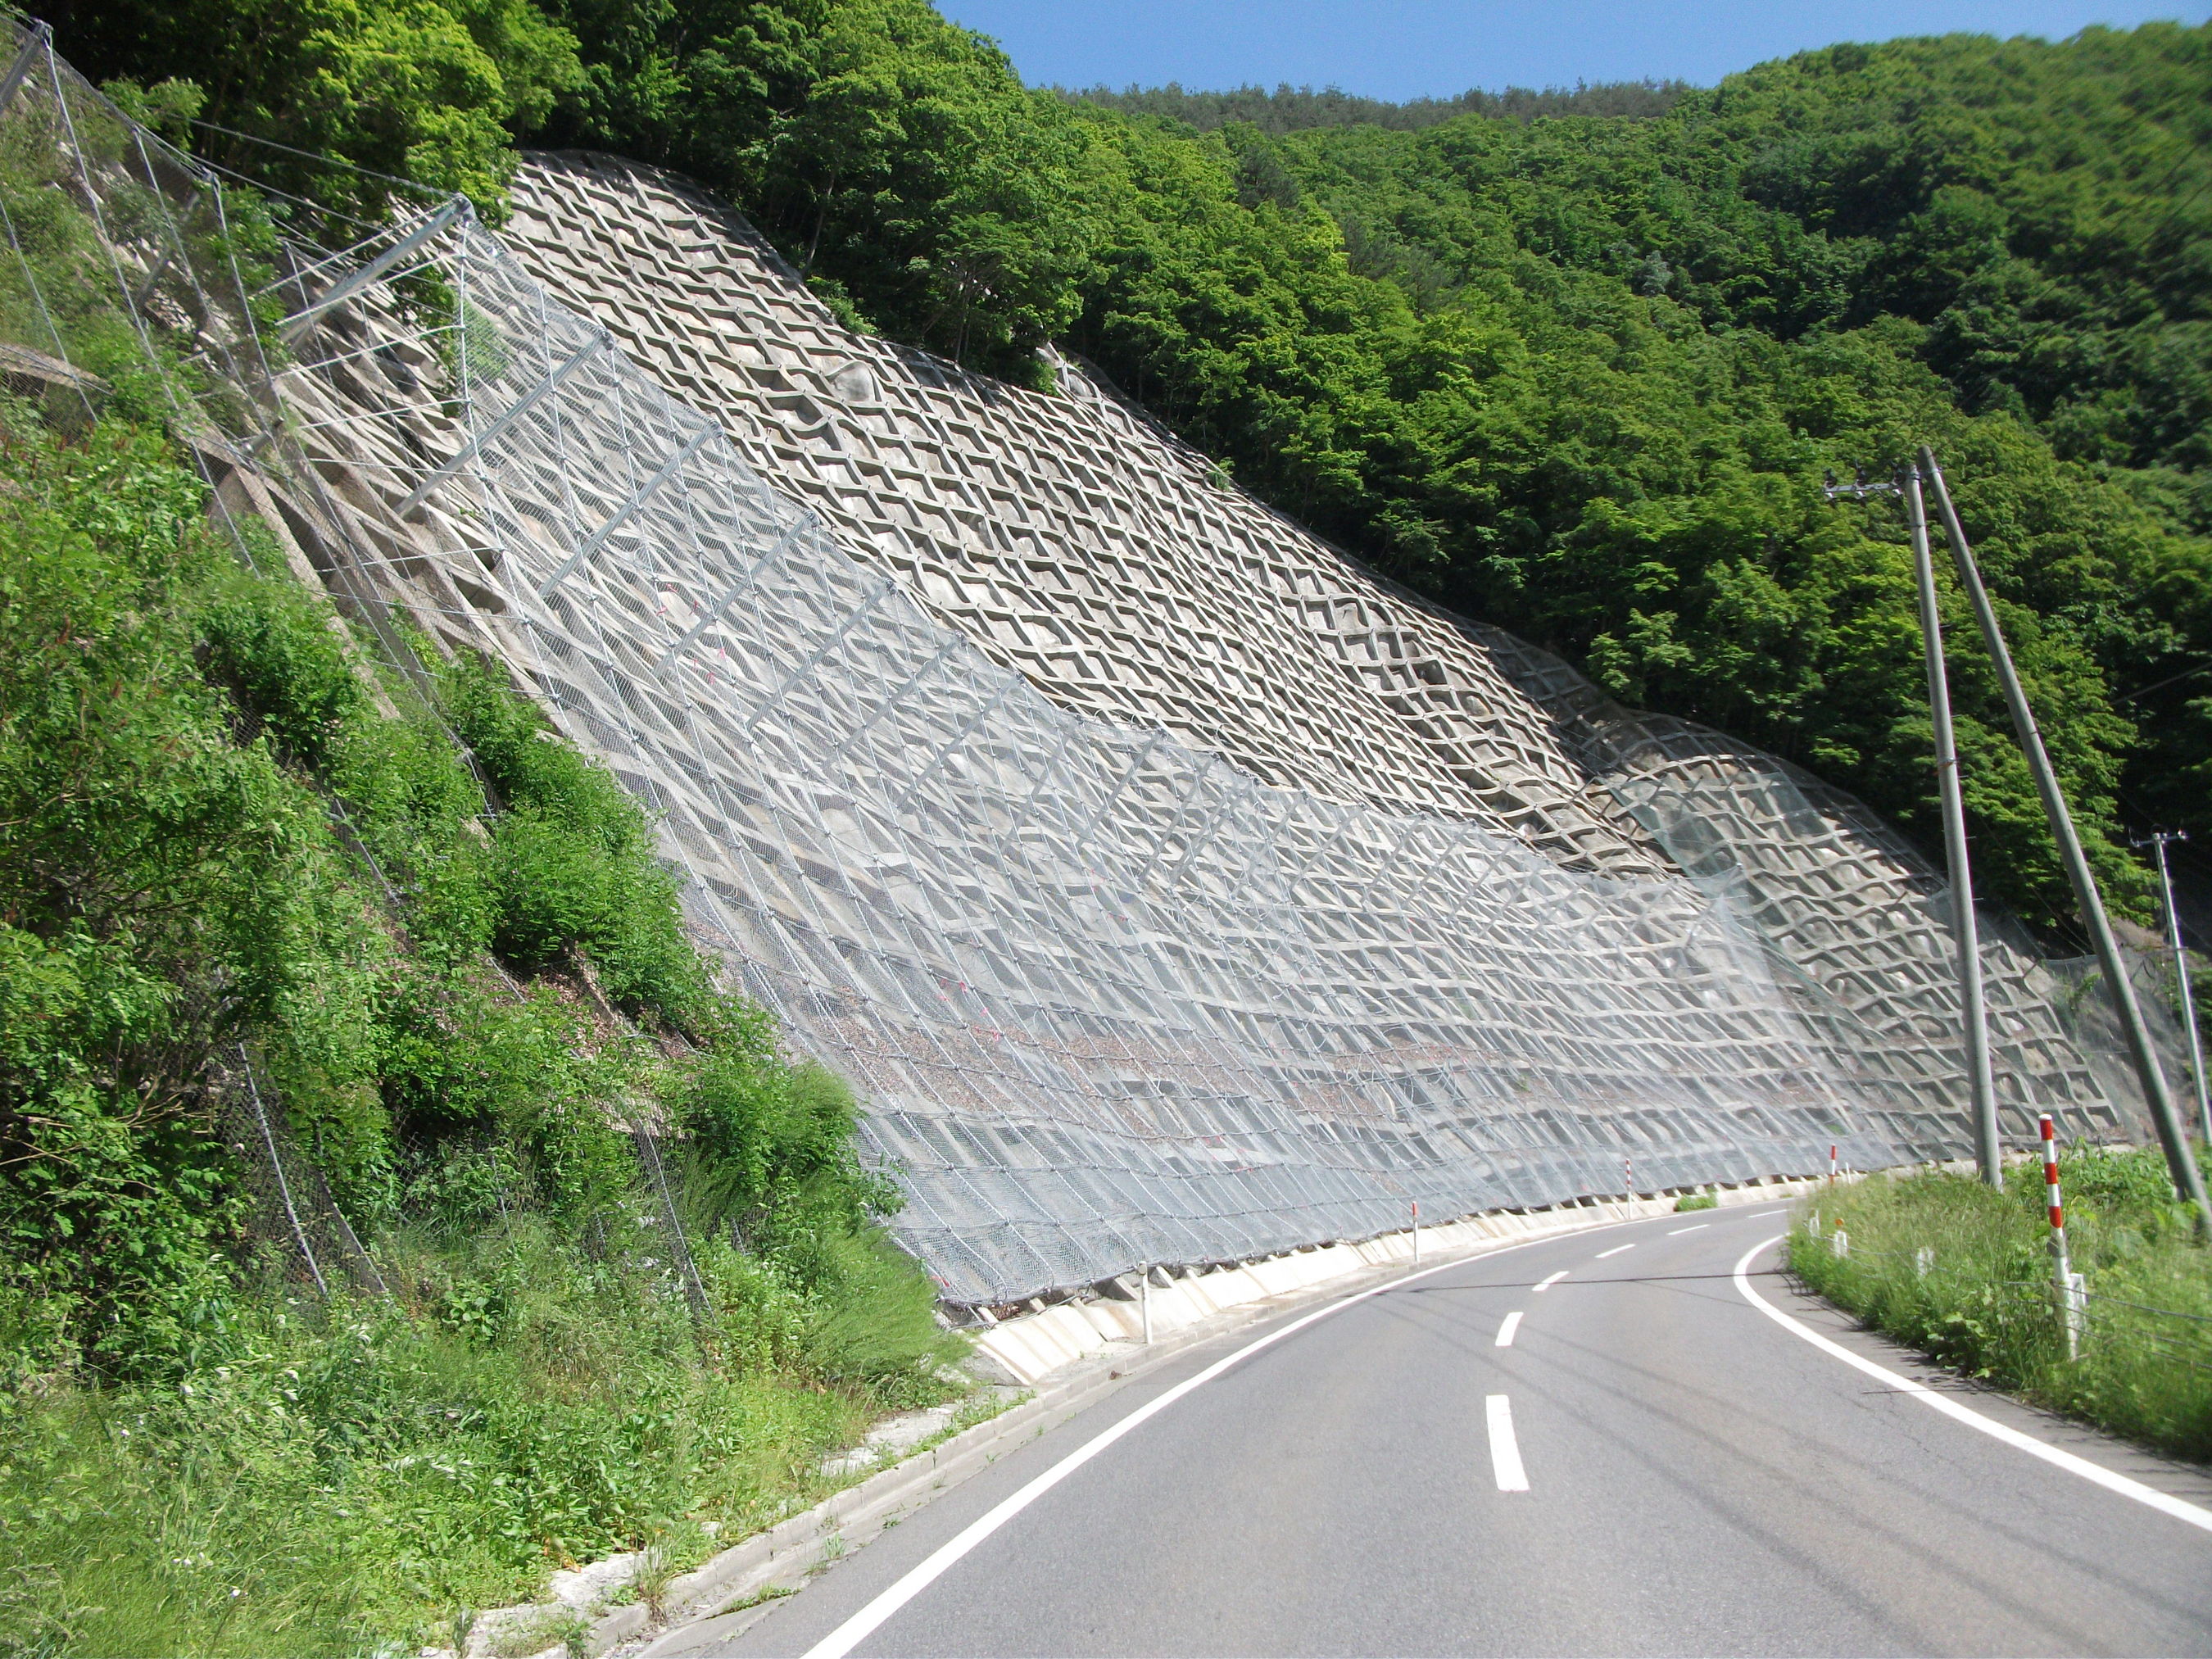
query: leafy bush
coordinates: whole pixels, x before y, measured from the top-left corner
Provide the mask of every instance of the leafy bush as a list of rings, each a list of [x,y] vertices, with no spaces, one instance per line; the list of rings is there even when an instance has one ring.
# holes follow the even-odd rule
[[[2126,1152],[2086,1149],[2061,1158],[2071,1265],[2089,1284],[2087,1328],[2078,1360],[2069,1361],[2057,1310],[2041,1179],[2034,1169],[2016,1170],[2002,1194],[1973,1178],[1942,1172],[1875,1178],[1805,1200],[1800,1213],[1818,1216],[1819,1230],[1792,1232],[1789,1262],[1807,1284],[1887,1333],[1971,1374],[2181,1455],[2212,1461],[2212,1253],[2195,1241],[2190,1212],[2175,1200],[2161,1152],[2153,1148]],[[1831,1240],[1838,1226],[1848,1235],[1848,1254],[1835,1255]]]
[[[68,441],[17,405],[0,408],[0,1517],[12,1561],[0,1584],[0,1650],[343,1652],[445,1637],[456,1611],[533,1595],[548,1564],[763,1519],[823,1488],[817,1465],[882,1409],[946,1397],[939,1367],[959,1346],[938,1328],[927,1280],[876,1228],[897,1193],[857,1158],[852,1095],[830,1073],[785,1060],[766,1012],[720,990],[688,938],[647,816],[480,663],[441,665],[436,705],[376,672],[319,596],[243,568],[204,526],[204,488],[154,431],[116,422]],[[223,1116],[249,1063],[277,1131],[311,1160],[375,1256],[389,1298],[304,1297],[289,1238],[253,1201]],[[633,1134],[657,1124],[699,1245],[693,1282]],[[464,737],[502,799],[489,802],[454,734]],[[609,1019],[587,983],[594,973],[628,1018]]]
[[[1711,1209],[1717,1206],[1717,1199],[1711,1193],[1692,1193],[1682,1195],[1678,1199],[1674,1207],[1677,1212],[1680,1212]]]
[[[675,879],[655,860],[651,823],[607,769],[557,740],[536,709],[508,691],[485,664],[465,659],[446,670],[443,688],[456,731],[471,747],[510,809],[495,828],[492,887],[499,902],[493,941],[502,956],[524,972],[543,969],[578,946],[587,951],[611,998],[627,1012],[653,1016],[696,1036],[727,1021],[698,956],[684,933]]]

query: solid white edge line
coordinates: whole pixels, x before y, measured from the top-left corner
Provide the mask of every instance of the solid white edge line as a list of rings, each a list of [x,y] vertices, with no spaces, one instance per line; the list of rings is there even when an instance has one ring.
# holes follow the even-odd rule
[[[1600,1253],[1593,1259],[1601,1260],[1622,1253],[1636,1247],[1632,1243],[1619,1246]]]
[[[1697,1224],[1692,1225],[1668,1230],[1668,1236],[1677,1236],[1691,1231],[1702,1230],[1712,1224]]]
[[[1640,1223],[1651,1218],[1638,1218],[1585,1230],[1567,1231],[1519,1241],[1382,1281],[1316,1310],[1259,1338],[1147,1402],[1101,1432],[1018,1489],[917,1565],[807,1650],[803,1659],[842,1659],[950,1567],[1062,1480],[1139,1425],[1250,1355],[1319,1321],[1364,1300],[1432,1274],[1523,1249]]]
[[[1550,1275],[1534,1286],[1532,1293],[1542,1293],[1553,1285],[1571,1275],[1571,1270],[1561,1270]]]
[[[1787,1209],[1777,1209],[1765,1212],[1753,1212],[1742,1218],[1759,1218],[1785,1213]]]
[[[1737,1262],[1733,1275],[1738,1289],[1759,1311],[1818,1348],[1961,1423],[2100,1486],[2212,1533],[2212,1511],[2166,1493],[1992,1419],[1923,1384],[1866,1358],[1817,1332],[1767,1301],[1750,1284],[1747,1271],[1753,1258],[1783,1239],[1787,1234],[1772,1237],[1751,1248]]]
[[[1502,1492],[1526,1492],[1530,1489],[1513,1428],[1509,1397],[1502,1394],[1486,1396],[1486,1425],[1496,1488]]]
[[[1508,1347],[1511,1346],[1516,1331],[1523,1316],[1522,1310],[1514,1310],[1506,1315],[1495,1338],[1494,1346],[1499,1347]]]

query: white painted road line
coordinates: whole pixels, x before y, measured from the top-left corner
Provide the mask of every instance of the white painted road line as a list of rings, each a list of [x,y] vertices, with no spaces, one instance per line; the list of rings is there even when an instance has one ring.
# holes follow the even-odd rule
[[[1785,1213],[1785,1209],[1776,1209],[1765,1212],[1753,1212],[1744,1218],[1757,1218]]]
[[[1668,1236],[1676,1236],[1691,1231],[1702,1230],[1711,1224],[1697,1224],[1692,1225],[1669,1230]]]
[[[1747,1251],[1735,1266],[1734,1279],[1740,1291],[1762,1313],[1816,1347],[1956,1420],[2089,1481],[2211,1533],[2212,1512],[2043,1442],[1971,1409],[1917,1381],[1891,1370],[1828,1339],[1767,1301],[1751,1285],[1747,1273],[1752,1261],[1787,1235],[1767,1238]]]
[[[1533,1293],[1542,1293],[1551,1286],[1568,1276],[1571,1270],[1561,1270],[1548,1276],[1533,1287]]]
[[[1153,1398],[1091,1438],[1025,1484],[942,1546],[807,1650],[804,1659],[841,1659],[974,1548],[1070,1474],[1146,1421],[1259,1351],[1346,1308],[1419,1280],[1482,1259],[1553,1242],[1540,1236],[1445,1262],[1352,1293],[1266,1334]],[[1495,1395],[1492,1418],[1493,1456],[1498,1448],[1497,1424],[1505,1397]],[[1505,1444],[1516,1475],[1521,1470],[1506,1416]]]
[[[1602,1260],[1635,1248],[1633,1243],[1618,1246],[1598,1254],[1595,1259]]]
[[[1511,1346],[1519,1324],[1523,1316],[1522,1310],[1515,1310],[1509,1313],[1503,1322],[1496,1337],[1494,1346],[1500,1347],[1507,1347]]]
[[[1491,1395],[1486,1400],[1488,1437],[1497,1489],[1504,1492],[1528,1492],[1529,1486],[1515,1437],[1508,1395]]]

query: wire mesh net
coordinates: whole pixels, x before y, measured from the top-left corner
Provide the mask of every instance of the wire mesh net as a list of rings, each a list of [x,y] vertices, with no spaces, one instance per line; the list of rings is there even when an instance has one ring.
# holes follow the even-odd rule
[[[339,256],[291,241],[249,283],[213,179],[118,117],[23,34],[0,137],[29,185],[11,189],[7,337],[70,364],[21,211],[51,189],[82,213],[112,281],[103,304],[127,319],[225,504],[257,514],[405,669],[396,609],[448,647],[496,656],[655,813],[696,933],[783,1022],[790,1042],[848,1075],[864,1102],[864,1137],[907,1195],[896,1231],[953,1303],[1003,1303],[1156,1261],[1218,1261],[1402,1226],[1413,1200],[1433,1217],[1826,1168],[1831,1146],[1860,1168],[1959,1152],[1965,1142],[1939,883],[1860,808],[1713,734],[1616,710],[1543,654],[1485,629],[1494,720],[1552,785],[1542,811],[1495,787],[1463,811],[1437,809],[1453,766],[1411,763],[1397,793],[1335,784],[1388,744],[1330,737],[1342,764],[1282,761],[1065,705],[986,639],[972,637],[808,501],[770,485],[717,419],[678,398],[597,320],[564,306],[511,249],[456,206],[410,215]],[[1992,945],[2000,1077],[2016,1110],[2062,1096],[2085,1130],[2130,1133],[2136,1108],[2084,1058],[2019,943]],[[347,1255],[300,1220],[296,1159],[264,1136],[302,1256]],[[639,1167],[683,1243],[659,1148],[641,1138]]]

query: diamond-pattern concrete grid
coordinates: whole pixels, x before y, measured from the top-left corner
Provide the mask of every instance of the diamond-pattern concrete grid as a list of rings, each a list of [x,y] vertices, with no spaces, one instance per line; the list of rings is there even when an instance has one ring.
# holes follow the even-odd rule
[[[1717,733],[1620,708],[1553,657],[1421,604],[1252,501],[1067,362],[1055,397],[1014,390],[841,327],[745,226],[676,178],[607,158],[559,155],[524,167],[505,243],[465,226],[434,256],[465,303],[459,347],[437,353],[380,287],[331,312],[282,391],[324,495],[291,518],[330,581],[407,608],[447,644],[494,651],[658,811],[701,933],[865,1098],[867,1133],[908,1191],[898,1230],[957,1302],[998,1302],[1157,1261],[1215,1261],[1401,1225],[1413,1198],[1429,1215],[1824,1167],[1832,1140],[1862,1166],[1966,1149],[1943,887],[1921,859],[1849,798]],[[2052,1103],[2082,1133],[2135,1135],[2140,1109],[2061,1018],[2048,971],[2002,927],[1987,946],[2000,1088],[2013,1135]],[[471,438],[480,447],[410,505]]]

